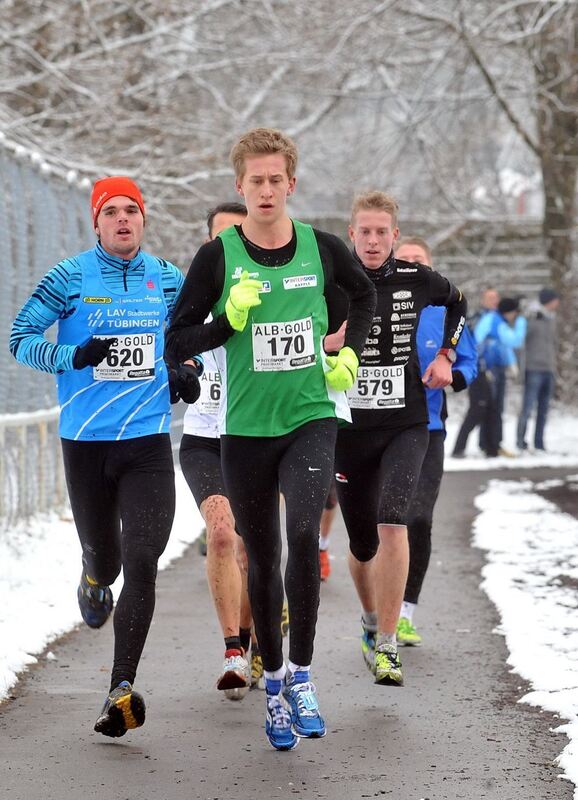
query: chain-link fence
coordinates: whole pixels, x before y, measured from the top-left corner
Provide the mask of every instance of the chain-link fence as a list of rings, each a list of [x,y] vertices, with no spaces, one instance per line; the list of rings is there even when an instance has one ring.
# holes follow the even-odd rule
[[[11,324],[18,310],[47,271],[64,257],[88,248],[95,243],[89,208],[90,181],[54,168],[35,152],[7,140],[0,133],[0,243],[2,286],[0,293],[0,331],[3,345],[0,349],[0,531],[36,513],[62,508],[65,495],[59,440],[54,376],[20,366],[9,352],[8,346]]]

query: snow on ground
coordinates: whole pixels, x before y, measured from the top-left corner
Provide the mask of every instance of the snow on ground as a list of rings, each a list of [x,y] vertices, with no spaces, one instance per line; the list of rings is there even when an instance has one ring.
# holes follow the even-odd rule
[[[482,586],[499,611],[502,620],[498,631],[504,635],[509,653],[508,662],[514,671],[531,684],[532,690],[520,700],[558,714],[568,721],[555,730],[566,733],[570,740],[558,760],[567,778],[578,786],[578,627],[576,610],[578,606],[578,520],[573,516],[560,512],[556,506],[534,492],[545,484],[504,479],[491,481],[486,491],[475,500],[480,513],[474,524],[474,545],[486,551],[487,562],[482,571]],[[578,474],[569,477],[570,485],[578,489]],[[573,796],[578,800],[578,788]]]
[[[55,515],[46,515],[35,520],[24,527],[9,531],[0,538],[0,701],[9,694],[9,690],[17,682],[17,674],[38,660],[36,654],[42,653],[50,641],[83,621],[75,597],[81,571],[81,550],[72,519],[62,519]],[[176,470],[177,506],[171,537],[159,563],[161,569],[180,556],[191,542],[199,535],[203,522],[180,470]],[[121,576],[113,586],[113,595],[117,597],[123,583]]]
[[[514,412],[519,403],[519,396],[517,391],[511,399],[504,421],[503,447],[512,453],[515,457],[501,456],[494,458],[487,458],[478,448],[479,429],[474,430],[469,437],[466,449],[466,457],[461,459],[452,459],[451,454],[466,407],[467,398],[464,393],[457,395],[448,394],[448,410],[445,471],[473,471],[503,469],[524,469],[538,467],[555,467],[578,466],[578,416],[560,408],[555,405],[551,408],[547,423],[545,435],[546,452],[535,452],[530,449],[519,454],[515,449],[517,419]],[[527,442],[532,443],[533,421],[530,421],[527,433]]]
[[[483,570],[483,586],[501,615],[500,633],[504,634],[510,655],[508,661],[513,670],[530,683],[532,690],[522,700],[556,713],[568,722],[557,727],[571,739],[559,759],[566,776],[578,786],[578,627],[576,611],[578,604],[578,522],[536,494],[530,471],[526,481],[508,481],[506,471],[502,480],[493,480],[475,502],[480,513],[475,522],[473,544],[486,552],[487,563]],[[0,545],[0,700],[8,695],[22,671],[42,654],[53,639],[81,622],[75,597],[80,571],[80,549],[72,520],[48,516],[1,536]],[[487,459],[477,450],[477,431],[472,432],[465,459],[446,458],[446,470],[504,470],[535,467],[578,467],[578,418],[554,407],[547,428],[547,453]],[[180,555],[198,535],[203,524],[182,474],[177,470],[177,510],[171,539],[160,563],[161,569]],[[468,398],[449,395],[447,450],[450,454]],[[504,445],[509,448],[515,440],[514,397],[505,418]],[[120,588],[119,583],[112,588],[116,596]]]

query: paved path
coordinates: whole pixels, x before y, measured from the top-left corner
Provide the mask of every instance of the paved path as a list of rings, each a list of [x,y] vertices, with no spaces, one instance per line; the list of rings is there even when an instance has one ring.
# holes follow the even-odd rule
[[[254,690],[241,704],[228,701],[213,689],[222,647],[205,583],[204,562],[193,546],[184,558],[160,575],[156,615],[137,682],[149,705],[146,726],[115,741],[93,734],[92,727],[107,687],[111,648],[111,625],[99,631],[79,628],[52,647],[56,661],[42,660],[19,685],[16,698],[0,707],[0,798],[8,800],[256,800],[287,797],[345,799],[391,797],[400,800],[482,800],[571,800],[573,785],[559,779],[553,760],[567,741],[548,729],[561,721],[517,702],[526,690],[520,679],[508,671],[503,638],[491,632],[498,621],[494,610],[479,587],[483,555],[469,546],[474,497],[493,474],[447,473],[437,511],[434,553],[418,619],[426,646],[402,651],[406,688],[376,687],[363,664],[358,643],[358,608],[347,572],[345,534],[340,520],[333,535],[333,575],[322,591],[314,674],[329,732],[324,740],[303,741],[293,753],[278,753],[270,748],[264,736],[264,695]],[[533,470],[531,477],[555,477],[556,470]]]

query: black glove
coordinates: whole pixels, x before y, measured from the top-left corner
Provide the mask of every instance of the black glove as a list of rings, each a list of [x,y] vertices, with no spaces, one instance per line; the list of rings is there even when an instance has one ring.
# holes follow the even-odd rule
[[[114,337],[105,339],[92,338],[84,345],[78,347],[73,357],[73,368],[79,370],[89,366],[95,367],[105,359],[116,340]]]
[[[196,368],[188,364],[182,364],[175,368],[168,368],[170,395],[170,402],[174,404],[180,399],[188,404],[192,404],[196,402],[200,395],[200,383],[197,374]]]

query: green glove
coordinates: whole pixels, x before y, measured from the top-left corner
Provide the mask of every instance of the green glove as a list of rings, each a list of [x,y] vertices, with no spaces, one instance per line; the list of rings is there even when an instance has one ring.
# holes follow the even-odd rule
[[[243,331],[247,322],[249,309],[262,303],[258,292],[262,290],[264,284],[259,280],[249,278],[249,273],[245,270],[242,274],[239,283],[232,286],[227,300],[225,304],[225,314],[232,328],[237,331]]]
[[[348,346],[341,348],[337,356],[330,356],[326,357],[326,362],[330,369],[325,375],[326,381],[330,388],[339,391],[345,391],[351,388],[355,382],[359,363],[358,357],[352,349]]]

